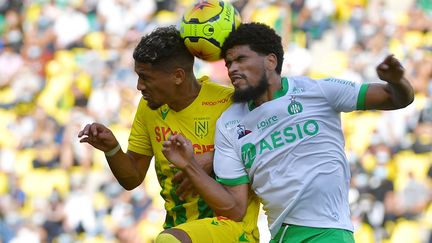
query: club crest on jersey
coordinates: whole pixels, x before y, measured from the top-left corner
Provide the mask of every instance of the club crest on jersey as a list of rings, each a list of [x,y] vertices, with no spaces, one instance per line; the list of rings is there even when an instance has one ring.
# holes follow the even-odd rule
[[[290,101],[291,101],[289,105],[288,106],[288,113],[291,115],[301,113],[303,111],[303,107],[301,103],[295,100],[296,98],[295,96],[291,96]]]
[[[195,120],[194,125],[194,127],[195,135],[201,138],[203,138],[208,135],[209,131],[209,121],[207,120]]]
[[[239,139],[247,135],[247,134],[251,133],[251,130],[247,130],[245,126],[240,124],[238,126],[237,124],[237,129],[238,139]]]
[[[165,120],[166,117],[169,111],[170,110],[168,106],[162,106],[160,109],[162,119]]]

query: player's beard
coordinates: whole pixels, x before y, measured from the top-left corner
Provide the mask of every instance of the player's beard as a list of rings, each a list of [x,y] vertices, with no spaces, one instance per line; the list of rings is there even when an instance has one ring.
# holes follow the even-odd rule
[[[155,110],[162,106],[163,104],[156,102],[153,101],[149,99],[147,100],[148,99],[144,99],[147,101],[147,105],[150,109]],[[144,94],[142,92],[142,94],[144,98]]]
[[[267,78],[264,73],[260,79],[257,86],[249,86],[245,89],[241,90],[239,89],[235,89],[233,96],[233,101],[237,103],[243,102],[247,102],[251,100],[254,100],[258,98],[264,94],[269,86],[269,83]]]
[[[155,110],[162,106],[162,104],[150,102],[147,102],[147,105],[150,109]]]

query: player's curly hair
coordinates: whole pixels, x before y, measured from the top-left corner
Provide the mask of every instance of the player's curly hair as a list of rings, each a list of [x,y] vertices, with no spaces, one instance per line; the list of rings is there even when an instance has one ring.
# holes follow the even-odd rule
[[[180,67],[191,72],[193,69],[194,57],[187,49],[182,38],[181,39],[180,32],[173,26],[169,26],[167,27],[161,27],[157,28],[150,33],[142,37],[140,41],[134,50],[133,55],[134,60],[139,63],[146,63],[151,64],[154,68],[158,68],[162,70],[170,70],[171,68]]]
[[[277,61],[276,72],[280,75],[282,67],[284,51],[282,45],[281,38],[273,29],[266,25],[261,23],[254,22],[250,23],[244,23],[239,26],[235,31],[232,31],[226,39],[222,47],[221,57],[225,59],[227,50],[235,46],[240,45],[248,45],[250,49],[260,54],[266,55],[272,53],[276,55]]]

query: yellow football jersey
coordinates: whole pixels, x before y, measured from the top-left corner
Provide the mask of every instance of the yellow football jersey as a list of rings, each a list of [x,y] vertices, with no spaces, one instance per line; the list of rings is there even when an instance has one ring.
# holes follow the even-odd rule
[[[161,195],[165,201],[165,208],[167,212],[164,228],[169,228],[192,220],[214,216],[213,212],[201,198],[197,196],[187,196],[184,202],[179,199],[175,192],[178,186],[172,183],[172,179],[179,169],[169,167],[169,163],[162,153],[162,143],[172,134],[181,133],[191,140],[193,145],[195,154],[200,154],[214,150],[214,138],[216,121],[219,117],[232,103],[231,97],[233,92],[232,88],[219,85],[213,82],[209,81],[208,77],[204,77],[199,80],[202,85],[200,92],[196,99],[186,108],[178,112],[171,110],[166,104],[155,110],[149,108],[146,101],[142,98],[139,104],[132,127],[129,141],[128,150],[141,154],[150,156],[154,156],[155,160],[156,173],[161,187]]]

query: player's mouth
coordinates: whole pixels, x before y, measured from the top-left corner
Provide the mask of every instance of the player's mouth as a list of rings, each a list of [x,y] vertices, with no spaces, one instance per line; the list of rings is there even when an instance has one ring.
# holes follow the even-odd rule
[[[245,78],[241,75],[233,75],[231,76],[230,77],[231,81],[234,86],[238,85],[242,79],[243,79]]]
[[[150,98],[150,96],[148,94],[142,93],[143,100],[144,99],[148,101]]]

